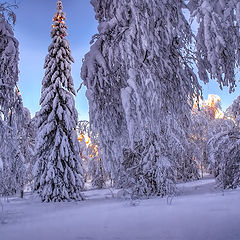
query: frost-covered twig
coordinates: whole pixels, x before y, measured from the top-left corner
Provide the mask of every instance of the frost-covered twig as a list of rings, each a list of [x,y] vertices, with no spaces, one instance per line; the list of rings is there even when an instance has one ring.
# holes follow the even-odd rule
[[[7,16],[7,20],[13,23],[14,25],[16,22],[16,16],[13,10],[13,9],[17,9],[18,7],[18,5],[17,4],[13,4],[11,5],[6,2],[2,3],[0,3],[0,16],[1,18]]]

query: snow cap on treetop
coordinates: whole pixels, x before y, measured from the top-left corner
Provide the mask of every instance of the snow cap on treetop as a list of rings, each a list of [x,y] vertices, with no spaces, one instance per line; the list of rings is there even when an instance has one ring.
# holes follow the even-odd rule
[[[58,0],[57,5],[57,10],[60,11],[63,9],[62,1],[60,0]]]

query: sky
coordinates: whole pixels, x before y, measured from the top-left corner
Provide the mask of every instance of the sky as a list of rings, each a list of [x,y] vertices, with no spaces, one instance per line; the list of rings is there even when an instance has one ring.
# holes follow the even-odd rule
[[[43,67],[45,58],[48,52],[48,47],[51,42],[50,34],[53,14],[56,12],[56,4],[57,0],[17,0],[19,8],[16,10],[17,20],[15,27],[15,37],[19,40],[20,48],[20,67],[19,85],[23,98],[24,105],[31,110],[32,117],[40,108],[39,103],[41,88],[41,82],[44,76],[44,71]],[[83,57],[90,49],[90,41],[92,36],[97,33],[97,23],[94,12],[89,0],[62,0],[63,4],[63,9],[67,16],[66,23],[68,27],[68,39],[72,53],[75,62],[72,66],[72,75],[74,80],[75,88],[77,90],[82,81],[80,77],[80,71]],[[230,95],[227,88],[222,91],[220,90],[216,81],[212,80],[207,85],[201,84],[203,87],[203,96],[206,100],[209,94],[216,94],[220,96],[223,110],[225,110],[239,94],[239,86],[236,90],[235,93]],[[84,86],[78,93],[76,99],[76,107],[78,111],[80,120],[88,120],[88,103],[85,94],[86,90]]]
[[[17,0],[18,5],[18,9],[16,10],[17,20],[15,27],[15,35],[19,42],[20,54],[20,67],[19,85],[25,106],[30,109],[32,116],[40,109],[39,103],[41,88],[41,83],[44,76],[44,69],[43,69],[45,58],[48,53],[48,47],[51,43],[50,30],[51,32],[52,19],[56,11],[56,6],[57,0]],[[67,38],[70,44],[70,48],[75,62],[72,66],[72,74],[74,81],[75,89],[78,89],[82,81],[80,77],[80,72],[83,56],[89,51],[91,38],[97,31],[97,23],[94,12],[89,0],[62,0],[63,4],[63,10],[66,14],[66,21],[68,36]],[[78,92],[76,99],[76,107],[79,113],[79,119],[83,120],[88,118],[88,103],[85,94],[86,89],[82,88],[80,92]]]

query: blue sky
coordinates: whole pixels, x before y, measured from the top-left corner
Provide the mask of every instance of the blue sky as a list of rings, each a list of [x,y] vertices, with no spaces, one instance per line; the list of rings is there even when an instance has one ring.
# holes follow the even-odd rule
[[[20,72],[19,85],[23,97],[24,105],[30,109],[33,116],[40,108],[39,103],[41,87],[41,82],[44,75],[44,71],[43,67],[45,58],[47,54],[47,49],[51,42],[50,33],[52,21],[52,18],[56,10],[56,4],[57,0],[17,0],[19,7],[16,11],[17,17],[17,22],[15,28],[15,34],[20,43]],[[90,47],[89,43],[92,37],[97,31],[97,24],[93,8],[90,4],[90,0],[62,0],[64,10],[67,16],[66,23],[68,27],[68,39],[72,53],[75,62],[72,66],[72,74],[76,89],[78,88],[82,81],[80,77],[80,70],[83,56],[88,52]],[[223,110],[229,105],[239,94],[239,86],[234,94],[229,95],[227,87],[222,92],[219,88],[217,83],[213,80],[208,84],[203,86],[204,98],[207,98],[208,94],[216,94],[221,97]],[[76,100],[76,106],[79,113],[79,119],[88,119],[88,104],[85,95],[85,88],[83,88],[78,94]]]

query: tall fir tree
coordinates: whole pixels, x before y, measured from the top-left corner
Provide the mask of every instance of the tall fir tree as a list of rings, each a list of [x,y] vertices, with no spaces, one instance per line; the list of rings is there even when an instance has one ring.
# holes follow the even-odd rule
[[[53,23],[51,32],[52,42],[48,49],[49,52],[46,58],[44,67],[45,69],[45,75],[42,82],[42,87],[40,103],[41,107],[38,118],[38,130],[36,142],[36,161],[34,174],[35,176],[35,190],[40,196],[43,201],[58,201],[81,200],[83,198],[80,192],[83,186],[82,170],[79,145],[76,132],[77,120],[77,113],[75,106],[74,95],[76,94],[74,88],[73,80],[71,76],[71,62],[74,62],[71,53],[68,42],[65,37],[67,36],[65,21],[65,14],[63,11],[62,2],[59,0],[57,3],[57,11],[53,18]]]

